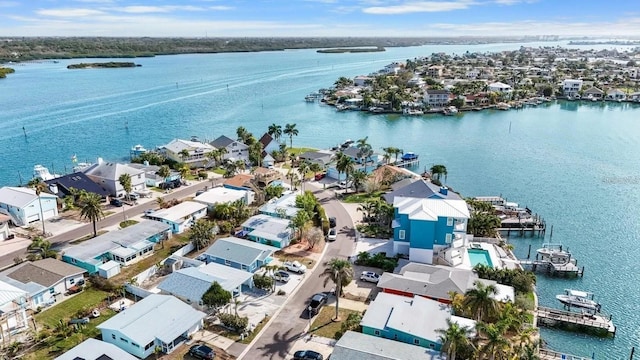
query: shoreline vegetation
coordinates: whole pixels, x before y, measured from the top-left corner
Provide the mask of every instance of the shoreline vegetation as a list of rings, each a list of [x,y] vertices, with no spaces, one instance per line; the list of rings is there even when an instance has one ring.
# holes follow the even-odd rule
[[[317,53],[355,53],[378,52],[383,52],[387,50],[383,47],[379,46],[378,47],[358,48],[339,48],[325,49],[317,50]]]
[[[152,57],[160,55],[273,51],[283,51],[289,49],[306,49],[372,47],[404,47],[428,45],[444,45],[461,44],[472,45],[492,43],[519,43],[535,41],[558,41],[558,37],[516,36],[512,37],[463,37],[417,38],[410,37],[380,38],[365,37],[361,38],[234,38],[156,38],[138,37],[134,38],[84,37],[57,38],[51,37],[12,37],[0,39],[0,63],[50,59],[97,58],[121,58]]]
[[[121,68],[140,67],[140,64],[136,64],[132,62],[106,62],[102,63],[85,63],[71,64],[67,66],[67,69],[82,69],[103,68]]]
[[[13,73],[16,71],[12,68],[10,68],[0,67],[0,79],[5,78],[6,78],[6,75],[9,74]]]

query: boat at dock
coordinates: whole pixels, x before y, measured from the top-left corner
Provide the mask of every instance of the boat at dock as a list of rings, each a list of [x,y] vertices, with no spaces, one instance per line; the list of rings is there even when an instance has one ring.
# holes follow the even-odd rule
[[[499,103],[496,105],[496,109],[501,110],[508,110],[512,107],[509,104],[505,103]]]
[[[34,166],[33,173],[33,178],[35,178],[39,179],[43,181],[46,181],[54,179],[59,177],[62,175],[56,174],[51,174],[47,168],[39,164]]]
[[[140,156],[148,152],[149,151],[142,146],[143,145],[138,144],[136,145],[134,145],[130,150],[130,154],[131,158],[139,157]]]
[[[422,110],[416,109],[405,108],[404,110],[403,108],[403,115],[417,116],[418,115],[424,115],[424,113]]]
[[[556,295],[556,299],[569,308],[572,307],[582,308],[596,312],[599,312],[602,306],[594,300],[594,294],[588,292],[576,290],[569,289],[565,289],[565,294]]]
[[[450,106],[448,107],[443,109],[443,114],[447,116],[452,116],[457,114],[458,113],[458,109],[454,106]]]

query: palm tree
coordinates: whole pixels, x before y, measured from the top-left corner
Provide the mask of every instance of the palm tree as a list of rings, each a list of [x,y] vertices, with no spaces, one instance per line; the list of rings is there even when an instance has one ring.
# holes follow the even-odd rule
[[[349,182],[349,175],[353,172],[355,168],[355,164],[354,160],[350,157],[339,151],[337,160],[336,167],[339,173],[339,179],[341,173],[346,173],[345,183],[348,184]]]
[[[170,176],[171,172],[171,171],[168,165],[163,165],[158,169],[157,173],[159,176],[163,178],[165,184],[167,182],[167,178]]]
[[[342,294],[342,288],[348,285],[353,280],[354,272],[351,263],[345,259],[333,258],[325,264],[325,268],[320,276],[324,278],[324,284],[325,288],[330,281],[334,283],[336,287],[335,291],[336,299],[336,307],[335,320],[339,320],[339,299]]]
[[[97,227],[96,222],[105,217],[104,213],[101,206],[101,199],[100,195],[93,193],[89,193],[85,200],[84,204],[81,209],[80,214],[81,218],[84,218],[92,221],[93,225],[94,237],[98,236],[97,235]]]
[[[355,170],[351,175],[351,181],[353,185],[355,193],[356,192],[358,192],[359,188],[363,185],[368,176],[366,172],[362,170]]]
[[[488,324],[480,322],[476,326],[479,337],[479,342],[482,344],[479,349],[480,354],[486,357],[490,360],[502,359],[506,360],[511,352],[511,343],[507,337],[505,337],[505,329],[499,325],[491,323]]]
[[[178,170],[180,174],[182,179],[185,180],[190,173],[191,173],[191,169],[188,165],[184,164],[181,166],[180,166]]]
[[[298,129],[296,129],[296,124],[294,123],[292,124],[286,124],[283,133],[288,136],[289,136],[290,140],[290,148],[292,148],[292,142],[293,136],[297,136],[299,133]]]
[[[127,199],[129,200],[130,198],[130,194],[132,190],[132,180],[130,174],[121,174],[118,179],[118,181],[123,188],[126,194]]]
[[[481,321],[492,318],[498,313],[498,302],[493,298],[497,293],[497,289],[495,285],[486,285],[480,281],[476,280],[474,283],[474,288],[470,289],[465,293],[465,297],[463,302],[463,306],[470,309],[475,316],[477,321]]]
[[[40,178],[36,178],[32,184],[31,182],[31,186],[33,187],[38,198],[40,211],[40,220],[42,223],[42,232],[43,236],[46,236],[45,221],[43,213],[43,211],[41,199],[41,193],[45,191],[46,191],[47,187],[46,183],[42,182]]]
[[[315,162],[309,164],[309,171],[313,172],[314,177],[314,179],[318,172],[322,171],[323,169],[321,165]]]
[[[310,168],[310,163],[306,161],[302,161],[298,166],[298,173],[300,174],[301,178],[301,191],[304,192],[304,180],[305,182],[307,172],[309,172]]]
[[[192,225],[189,235],[189,239],[194,245],[198,251],[202,248],[206,247],[214,237],[217,233],[216,228],[216,224],[210,221],[203,219],[199,219],[196,223]]]
[[[456,360],[456,354],[461,350],[473,347],[470,338],[473,334],[473,329],[459,325],[457,322],[452,322],[449,318],[447,321],[448,329],[437,329],[436,332],[440,334],[439,340],[442,345],[441,352],[446,353],[448,360]]]
[[[310,214],[306,211],[302,210],[296,213],[296,214],[291,220],[289,227],[293,228],[295,232],[296,231],[301,238],[302,235],[302,230],[307,223],[311,220],[312,216],[312,214]]]
[[[236,129],[237,136],[237,140],[243,142],[241,143],[246,143],[246,142],[252,135],[247,129],[242,126],[241,126]]]
[[[190,156],[190,154],[188,150],[186,149],[182,149],[178,154],[183,161]]]
[[[444,178],[446,182],[447,174],[447,170],[445,166],[440,164],[437,164],[432,166],[430,170],[431,172],[432,177],[440,181],[442,175],[444,175]]]
[[[282,135],[282,127],[274,123],[268,127],[268,134],[273,137],[276,141],[277,142],[279,142]]]
[[[256,166],[260,167],[261,165],[262,167],[262,160],[263,144],[258,141],[253,143],[253,144],[249,146],[249,155],[250,161],[254,162]]]

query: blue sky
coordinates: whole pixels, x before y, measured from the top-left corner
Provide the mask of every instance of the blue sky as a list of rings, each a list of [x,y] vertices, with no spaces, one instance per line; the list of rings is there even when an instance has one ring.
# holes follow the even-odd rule
[[[610,37],[622,37],[626,35],[640,35],[640,10],[634,4],[637,0],[434,0],[427,1],[389,0],[152,0],[131,1],[119,0],[0,0],[0,36],[184,36],[188,37],[285,36],[398,36],[414,37],[480,35],[576,35]]]

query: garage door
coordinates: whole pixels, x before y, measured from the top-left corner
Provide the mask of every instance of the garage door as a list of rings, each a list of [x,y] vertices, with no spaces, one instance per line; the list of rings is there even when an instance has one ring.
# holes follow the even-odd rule
[[[48,210],[43,213],[43,216],[45,220],[51,218],[55,216],[55,210],[53,209],[49,210]]]

